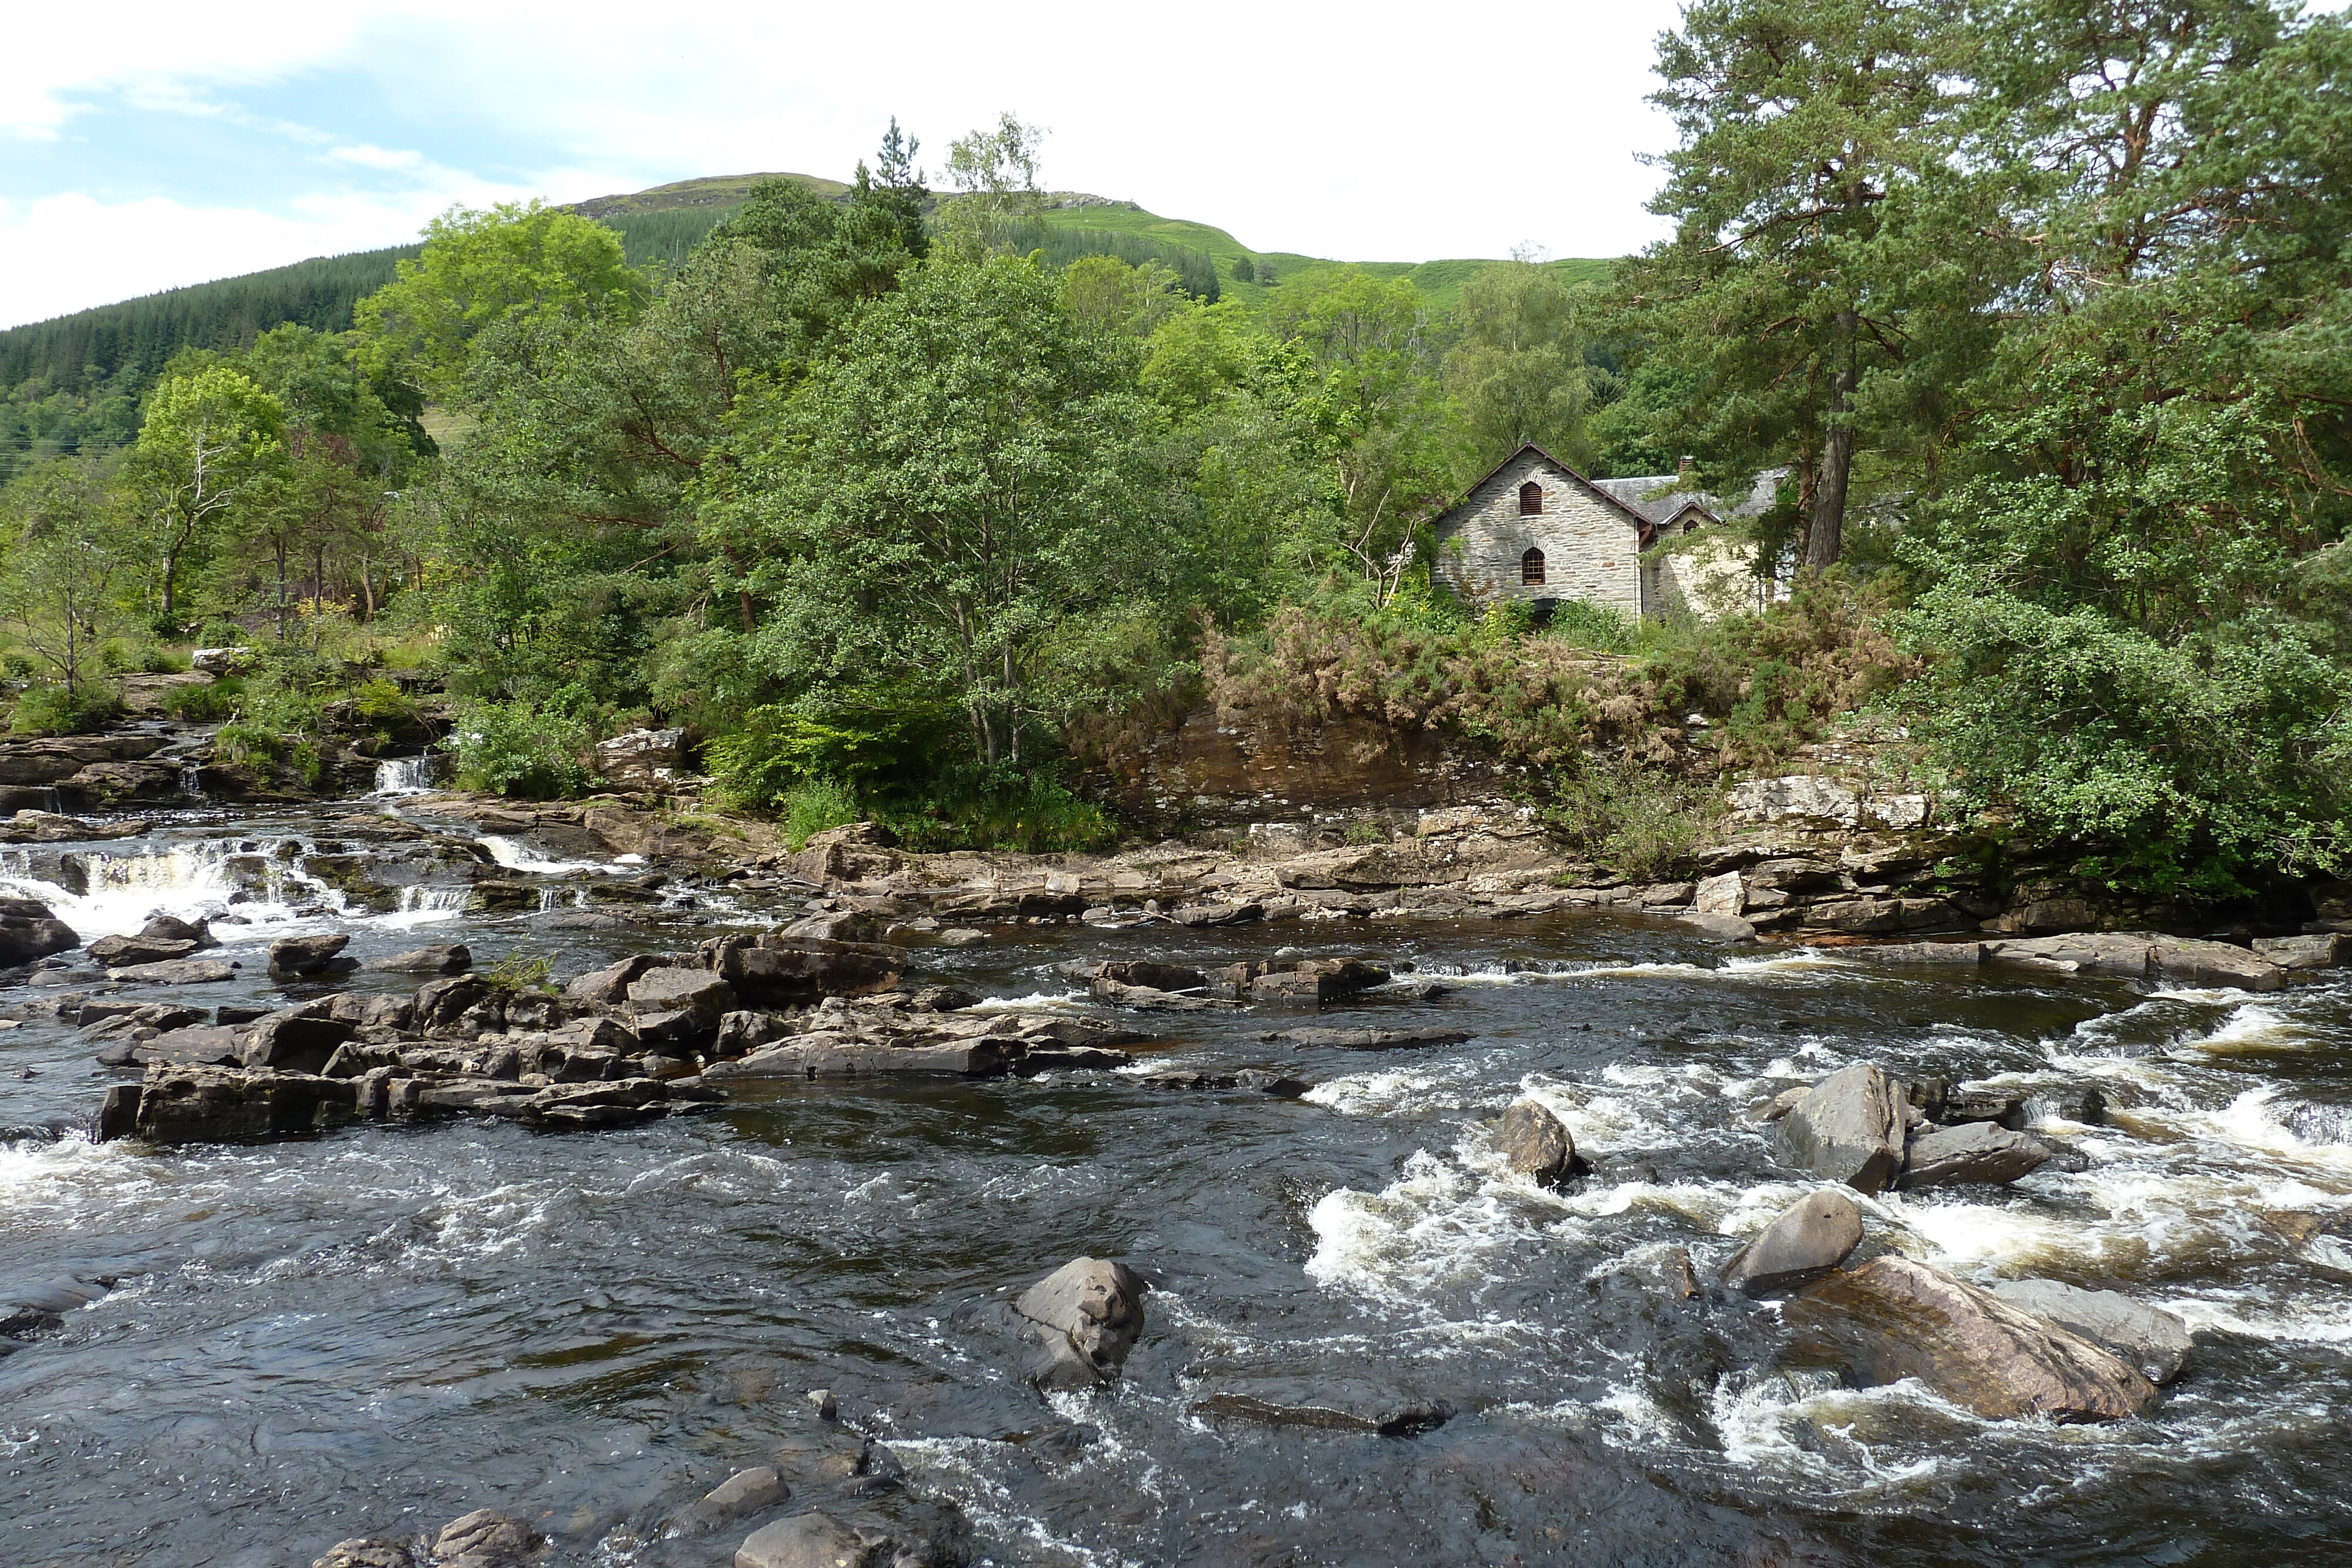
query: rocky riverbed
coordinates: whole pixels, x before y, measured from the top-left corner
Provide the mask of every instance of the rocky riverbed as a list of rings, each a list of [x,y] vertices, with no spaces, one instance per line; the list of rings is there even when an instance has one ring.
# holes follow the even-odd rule
[[[332,804],[22,817],[0,863],[20,966],[0,975],[0,1207],[10,1240],[0,1324],[0,1438],[10,1563],[910,1563],[2325,1561],[2352,1542],[2336,1434],[2352,1413],[2352,988],[2328,889],[2296,927],[2252,933],[2047,932],[2057,912],[1972,889],[1933,836],[1761,804],[1688,883],[1633,887],[1565,857],[1507,807],[1415,811],[1370,844],[1309,824],[1174,841],[1097,861],[912,856],[855,829],[793,852],[752,828],[600,801],[544,810],[404,792]]]

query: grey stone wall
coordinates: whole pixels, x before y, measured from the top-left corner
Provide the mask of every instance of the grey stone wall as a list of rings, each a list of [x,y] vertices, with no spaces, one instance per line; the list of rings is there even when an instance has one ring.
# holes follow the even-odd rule
[[[1634,617],[1643,612],[1643,573],[1636,525],[1626,516],[1535,454],[1526,454],[1491,476],[1444,520],[1436,538],[1436,574],[1467,604],[1476,610],[1501,599],[1578,599],[1608,605]],[[1521,561],[1526,549],[1538,548],[1546,556],[1546,580],[1540,587],[1521,584]],[[1545,487],[1545,511],[1521,516],[1517,491],[1531,477]]]

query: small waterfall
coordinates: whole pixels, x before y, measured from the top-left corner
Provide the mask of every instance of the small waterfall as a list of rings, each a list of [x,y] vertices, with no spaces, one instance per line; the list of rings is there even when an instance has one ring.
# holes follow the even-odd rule
[[[398,910],[380,917],[380,924],[398,930],[455,918],[465,913],[472,903],[472,890],[467,886],[432,886],[412,885],[401,888]]]
[[[429,755],[419,755],[412,758],[390,758],[379,762],[376,771],[374,793],[379,796],[406,796],[431,792]]]
[[[495,862],[505,869],[538,875],[561,875],[586,872],[613,873],[626,869],[616,862],[553,860],[528,845],[505,836],[484,834],[478,840],[491,854]]]
[[[182,799],[201,803],[205,799],[199,779],[199,765],[194,759],[183,760],[179,781],[179,792]]]
[[[102,936],[133,934],[157,914],[192,919],[218,917],[234,907],[236,919],[248,925],[278,925],[298,919],[297,905],[324,905],[340,915],[348,908],[342,893],[302,869],[308,846],[299,840],[203,840],[129,851],[78,850],[37,862],[35,850],[0,850],[0,896],[32,898],[47,905],[86,942]]]

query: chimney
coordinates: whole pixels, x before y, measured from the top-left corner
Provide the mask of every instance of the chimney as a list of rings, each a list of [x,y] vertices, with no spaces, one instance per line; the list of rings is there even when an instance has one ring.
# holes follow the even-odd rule
[[[1685,455],[1679,458],[1677,472],[1677,481],[1686,484],[1693,478],[1696,467],[1695,457]]]

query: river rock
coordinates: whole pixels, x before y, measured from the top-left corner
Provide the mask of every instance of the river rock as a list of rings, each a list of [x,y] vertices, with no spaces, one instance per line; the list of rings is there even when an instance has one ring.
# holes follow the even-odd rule
[[[1724,1286],[1754,1298],[1799,1288],[1830,1274],[1850,1256],[1864,1237],[1863,1220],[1858,1207],[1843,1191],[1823,1187],[1788,1207],[1729,1260],[1720,1275]]]
[[[1339,1375],[1253,1378],[1218,1389],[1191,1406],[1196,1416],[1242,1419],[1268,1425],[1399,1437],[1416,1436],[1443,1427],[1454,1412],[1445,1402],[1413,1394],[1374,1379]]]
[[[2104,1124],[2107,1103],[2104,1092],[2095,1085],[2041,1085],[2028,1092],[2020,1109],[2027,1125],[2053,1121],[2062,1121],[2089,1125]]]
[[[434,1556],[446,1568],[462,1562],[468,1568],[492,1568],[496,1565],[520,1563],[529,1559],[541,1544],[541,1537],[524,1521],[488,1508],[468,1512],[443,1528],[434,1542]]]
[[[1191,927],[1213,927],[1251,923],[1262,919],[1265,913],[1265,904],[1255,902],[1220,902],[1188,905],[1173,910],[1170,915],[1176,923]]]
[[[1195,967],[1150,960],[1126,960],[1102,963],[1083,977],[1090,980],[1106,980],[1119,986],[1165,992],[1200,991],[1210,983],[1202,971]]]
[[[599,743],[595,748],[598,772],[615,789],[627,791],[667,791],[674,786],[680,765],[685,731],[681,728],[635,730]]]
[[[790,1490],[773,1467],[759,1467],[737,1472],[681,1512],[664,1533],[673,1538],[700,1535],[747,1516],[778,1506],[790,1498]]]
[[[1944,1124],[1994,1123],[2015,1131],[2022,1131],[2026,1118],[2026,1092],[2022,1088],[1958,1085],[1946,1089],[1936,1109],[1929,1112],[1930,1119]]]
[[[227,1026],[188,1026],[163,1032],[149,1040],[133,1042],[125,1063],[180,1065],[240,1065],[243,1041],[240,1030]]]
[[[1981,967],[1987,945],[1979,941],[1921,942],[1874,946],[1860,950],[1860,956],[1880,964],[1905,966],[1971,967]]]
[[[158,915],[150,917],[137,935],[142,939],[155,941],[189,941],[203,949],[219,946],[206,921],[190,921],[169,915]]]
[[[2176,1314],[2135,1301],[2116,1291],[2084,1290],[2053,1281],[2032,1279],[1997,1282],[1990,1289],[2001,1301],[2045,1322],[2100,1346],[2137,1367],[2151,1382],[2161,1385],[2179,1377],[2194,1346],[2186,1322]]]
[[[109,1087],[92,1121],[89,1134],[94,1145],[135,1136],[142,1088],[140,1084],[116,1084]]]
[[[351,1082],[295,1072],[156,1064],[149,1068],[142,1085],[136,1124],[137,1135],[156,1143],[210,1142],[310,1132],[351,1114],[357,1101]]]
[[[2254,952],[2265,960],[2289,971],[2316,970],[2352,966],[2352,936],[2338,933],[2320,932],[2283,937],[2256,938],[2252,945]]]
[[[714,1035],[726,1013],[735,1010],[739,1001],[734,988],[716,973],[701,968],[659,967],[648,969],[628,986],[628,1002],[641,1038],[685,1041]]]
[[[183,959],[146,965],[108,969],[108,978],[112,981],[173,986],[190,986],[220,983],[235,977],[240,967],[237,962],[215,959]]]
[[[1433,1027],[1424,1029],[1382,1030],[1301,1029],[1261,1034],[1260,1040],[1287,1042],[1296,1049],[1318,1048],[1365,1051],[1376,1051],[1463,1043],[1473,1037],[1469,1030]]]
[[[967,1562],[969,1554],[961,1540],[964,1530],[910,1531],[879,1516],[860,1511],[842,1516],[829,1511],[808,1510],[761,1528],[741,1542],[733,1558],[734,1568],[946,1568]]]
[[[1830,1075],[1800,1097],[1776,1124],[1775,1141],[1780,1156],[1788,1163],[1867,1193],[1884,1192],[1901,1170],[1904,1157],[1906,1100],[1901,1086],[1873,1064],[1860,1063]]]
[[[1576,1157],[1573,1135],[1552,1112],[1534,1099],[1521,1098],[1507,1108],[1496,1134],[1496,1144],[1511,1169],[1545,1186],[1558,1186],[1568,1178]]]
[[[273,942],[268,950],[269,971],[273,979],[285,980],[316,977],[333,971],[333,967],[354,968],[357,964],[339,957],[350,939],[347,934],[331,933],[284,937]]]
[[[0,898],[0,967],[26,964],[53,954],[71,950],[80,945],[79,936],[64,923],[55,918],[47,906],[31,899]]]
[[[191,940],[156,940],[142,936],[103,936],[88,945],[88,951],[93,958],[110,967],[126,967],[182,959],[197,951],[199,944]]]
[[[1116,1379],[1144,1325],[1143,1299],[1149,1286],[1139,1274],[1118,1261],[1082,1257],[1070,1261],[1024,1291],[1014,1302],[1014,1312],[1030,1325],[1046,1354],[1030,1372],[1031,1380],[1044,1389],[1089,1388]]]
[[[352,1538],[336,1543],[313,1562],[311,1568],[415,1568],[414,1556],[408,1543],[386,1538]]]
[[[908,963],[905,949],[885,945],[851,943],[765,933],[755,937],[734,934],[704,943],[698,952],[698,962],[734,987],[739,995],[759,1005],[801,1005],[827,997],[852,997],[877,994],[895,988]]]
[[[466,973],[473,967],[470,949],[464,945],[447,944],[423,946],[370,961],[366,967],[371,970],[413,974],[454,975]]]
[[[310,1074],[321,1074],[338,1048],[357,1034],[354,1025],[329,1017],[310,1015],[301,1009],[289,1009],[272,1014],[254,1026],[243,1043],[239,1061],[245,1068],[268,1068]]]
[[[1754,924],[1738,915],[1696,912],[1672,916],[1676,923],[1714,939],[1737,945],[1753,943],[1758,939]]]
[[[77,842],[121,839],[147,833],[152,824],[143,818],[107,823],[35,809],[19,809],[7,820],[0,821],[0,844]]]
[[[1746,888],[1738,871],[1731,871],[1701,879],[1695,885],[1691,903],[1693,914],[1737,917],[1742,915],[1746,904]]]
[[[628,987],[650,968],[671,962],[657,955],[634,955],[603,968],[574,977],[562,989],[567,999],[606,1005],[617,1005],[626,999]]]
[[[2158,936],[2150,944],[2149,970],[2157,977],[2189,986],[2232,988],[2265,993],[2284,988],[2286,977],[2284,968],[2262,955],[2228,943]]]
[[[1940,1396],[1990,1420],[2041,1416],[2062,1422],[2127,1418],[2146,1413],[2157,1403],[2157,1390],[2140,1373],[2104,1349],[2043,1322],[1991,1293],[1891,1253],[1874,1259],[1855,1270],[1833,1274],[1794,1296],[1783,1310],[1801,1353],[1841,1362],[1867,1387],[1916,1376]]]
[[[1906,1189],[1947,1185],[2005,1185],[2030,1174],[2050,1160],[2050,1150],[2035,1139],[1988,1120],[1922,1133],[1908,1141],[1898,1185]]]

